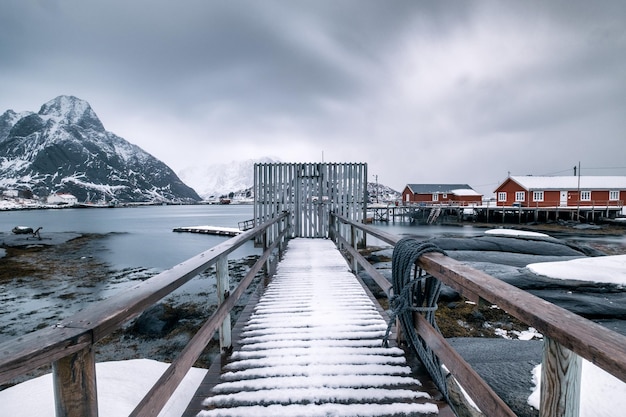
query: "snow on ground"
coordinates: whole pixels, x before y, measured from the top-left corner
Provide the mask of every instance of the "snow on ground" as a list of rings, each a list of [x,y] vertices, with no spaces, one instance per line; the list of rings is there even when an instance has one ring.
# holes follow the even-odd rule
[[[511,229],[497,228],[499,229],[490,229],[485,231],[484,233],[490,235],[495,235],[515,237],[521,237],[525,236],[532,237],[549,237],[549,235],[543,233],[537,232],[519,230]]]
[[[587,361],[583,359],[581,378],[582,382],[580,391],[581,393],[580,410],[579,417],[614,417],[626,415],[626,384]],[[532,381],[536,384],[535,388],[529,398],[528,403],[538,410],[540,402],[540,395],[541,365],[538,365],[534,368]]]
[[[626,383],[625,383],[583,359],[582,374],[580,417],[596,417],[626,415]],[[570,279],[622,285],[626,285],[626,255],[583,258],[559,262],[550,262],[531,264],[527,266],[533,273],[556,279]],[[529,398],[529,404],[535,408],[539,407],[540,371],[540,365],[535,368],[532,381],[537,385]]]
[[[147,359],[137,359],[124,361],[104,362],[96,363],[99,417],[113,417],[128,416],[167,368],[169,364]],[[1,415],[15,417],[55,417],[55,411],[51,373],[43,376],[24,382],[0,392]],[[179,417],[183,413],[200,383],[206,374],[206,369],[192,368],[183,380],[181,384],[158,417]]]
[[[526,267],[535,274],[545,276],[550,278],[566,280],[575,280],[622,285],[626,285],[626,255],[617,255],[613,256],[591,257],[564,261],[538,263],[530,264]]]

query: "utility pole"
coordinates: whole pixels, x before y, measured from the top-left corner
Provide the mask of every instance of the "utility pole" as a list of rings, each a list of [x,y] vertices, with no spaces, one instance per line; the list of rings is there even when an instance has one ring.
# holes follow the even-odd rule
[[[580,162],[579,160],[578,166],[577,185],[577,192],[578,196],[577,203],[577,219],[579,223],[580,221],[580,198],[581,200],[580,191]],[[576,174],[576,167],[574,167],[575,176]]]

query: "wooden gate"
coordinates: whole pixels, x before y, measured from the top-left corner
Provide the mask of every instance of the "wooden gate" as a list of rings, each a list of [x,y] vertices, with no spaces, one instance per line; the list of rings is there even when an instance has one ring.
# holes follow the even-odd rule
[[[291,212],[292,237],[329,237],[329,213],[332,211],[359,222],[365,218],[367,202],[367,163],[263,163],[254,165],[254,215],[256,223],[260,224],[285,210]]]

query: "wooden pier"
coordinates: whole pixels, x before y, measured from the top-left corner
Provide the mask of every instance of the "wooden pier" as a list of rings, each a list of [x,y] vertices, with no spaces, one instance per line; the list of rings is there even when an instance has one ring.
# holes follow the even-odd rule
[[[406,221],[422,224],[430,224],[448,222],[476,221],[487,223],[545,223],[561,221],[579,221],[588,223],[601,222],[610,222],[621,214],[622,206],[596,206],[566,207],[559,206],[549,207],[499,206],[495,204],[489,205],[476,205],[470,206],[439,204],[411,204],[399,205],[391,204],[387,206],[375,205],[367,207],[367,218],[371,221],[389,222]]]
[[[178,227],[173,229],[174,232],[180,232],[195,233],[215,235],[230,236],[236,236],[242,233],[242,230],[235,228],[212,226],[198,226],[182,227]]]
[[[405,352],[397,347],[383,347],[382,342],[387,326],[383,311],[363,284],[351,273],[345,260],[331,241],[323,239],[297,239],[291,241],[274,277],[239,328],[239,335],[226,362],[208,374],[184,416],[192,417],[270,415],[290,416],[315,415],[354,416],[366,411],[369,416],[409,415],[414,416],[436,415],[442,407],[449,411],[446,404],[435,400],[412,374],[404,357]]]

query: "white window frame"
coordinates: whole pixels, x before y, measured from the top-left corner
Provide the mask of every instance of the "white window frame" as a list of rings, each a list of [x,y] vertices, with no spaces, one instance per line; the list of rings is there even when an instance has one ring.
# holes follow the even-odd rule
[[[619,190],[610,190],[609,193],[609,200],[611,201],[615,201],[619,200],[620,192]]]
[[[544,200],[544,191],[533,191],[533,201],[536,202],[543,202]]]
[[[515,194],[515,201],[518,202],[524,202],[525,200],[525,192],[523,191],[516,191]]]
[[[447,199],[447,193],[443,193],[442,196],[443,199]]]
[[[591,191],[590,191],[584,190],[586,191],[580,191],[580,201],[591,201]]]
[[[438,196],[439,198],[439,194],[437,193],[433,193],[432,196],[432,201],[437,201],[439,200]]]
[[[505,192],[498,192],[498,196],[497,197],[499,202],[505,202],[507,199],[507,193]]]

